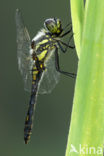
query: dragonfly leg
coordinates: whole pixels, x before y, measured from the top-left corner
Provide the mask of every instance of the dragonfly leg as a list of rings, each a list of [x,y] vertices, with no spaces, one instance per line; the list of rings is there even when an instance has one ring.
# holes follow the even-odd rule
[[[65,30],[68,26],[72,25],[72,23],[68,23],[63,29],[64,32]]]
[[[73,34],[72,34],[69,39],[67,44],[62,42],[63,41],[57,41],[59,47],[64,54],[66,52],[68,48],[74,49],[76,47],[74,46],[70,46],[69,43],[73,36]],[[63,45],[66,46],[65,50],[61,44],[65,44]]]
[[[64,33],[65,34],[60,35],[61,38],[65,36],[71,32],[72,30],[72,26],[71,29]],[[64,31],[64,30],[63,29],[63,31]]]
[[[60,40],[58,42],[67,47],[68,48],[74,49],[75,47],[76,46],[71,46],[68,44]],[[69,40],[68,42],[70,42],[70,37]],[[72,34],[71,39],[73,35],[74,34]]]
[[[76,74],[67,72],[61,70],[59,65],[59,61],[58,48],[56,46],[55,55],[55,62],[56,70],[61,73],[67,76],[74,78],[76,77]]]

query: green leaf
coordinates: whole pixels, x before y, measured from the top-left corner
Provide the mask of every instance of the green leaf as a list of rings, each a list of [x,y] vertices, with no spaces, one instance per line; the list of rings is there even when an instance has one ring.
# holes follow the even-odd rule
[[[81,46],[82,34],[83,26],[84,12],[84,4],[83,0],[71,0],[71,10],[72,20],[73,28],[74,36],[74,40],[75,44],[78,57],[80,57],[80,50]]]
[[[67,147],[66,152],[66,156],[70,156],[89,155],[98,155],[100,152],[102,156],[103,154],[102,149],[104,142],[104,0],[87,0],[86,3],[85,9],[84,18],[83,26],[82,32],[78,30],[78,32],[81,32],[80,37],[82,33],[81,41],[80,39],[79,44],[80,42],[80,48],[78,48],[78,44],[76,49],[79,51],[80,49],[80,59],[78,67],[78,72],[76,82],[75,90],[74,101],[71,120],[71,124],[68,139]],[[71,148],[72,150],[72,144],[79,153],[72,152],[70,153]],[[81,153],[80,148],[80,144],[82,146],[81,147],[85,147],[83,153]],[[80,10],[76,10],[76,14],[79,14]],[[90,147],[94,147],[94,149],[90,151]],[[71,10],[75,11],[72,7]],[[74,19],[73,16],[72,19]]]

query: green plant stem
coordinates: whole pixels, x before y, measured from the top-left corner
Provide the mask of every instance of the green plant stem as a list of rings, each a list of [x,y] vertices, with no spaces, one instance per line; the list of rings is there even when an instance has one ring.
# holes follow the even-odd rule
[[[71,0],[71,10],[72,20],[73,28],[74,36],[74,40],[77,51],[78,58],[79,56],[80,58],[80,53],[81,49],[80,51],[81,46],[81,42],[82,36],[83,25],[84,11],[84,4],[83,0]]]
[[[71,124],[68,139],[67,147],[66,152],[66,156],[86,155],[86,150],[84,150],[84,153],[80,153],[79,149],[80,143],[82,147],[88,148],[88,155],[93,155],[93,154],[97,156],[99,154],[96,152],[101,152],[103,151],[98,151],[98,147],[102,147],[104,143],[104,15],[104,0],[93,0],[87,0],[86,2],[84,18],[82,37],[80,47],[78,50],[80,49],[81,50],[80,55],[80,59],[78,67],[78,71],[76,83],[74,101],[71,120]],[[70,154],[71,144],[76,148],[79,153],[71,152]],[[95,153],[89,154],[89,148],[93,146],[95,149]],[[73,28],[74,26],[74,21],[73,23]],[[70,9],[73,10],[73,8]],[[73,16],[72,19],[74,19]],[[80,10],[75,10],[78,11]]]

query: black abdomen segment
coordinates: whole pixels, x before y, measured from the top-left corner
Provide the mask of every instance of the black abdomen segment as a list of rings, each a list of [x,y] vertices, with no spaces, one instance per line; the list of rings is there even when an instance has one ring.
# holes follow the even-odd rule
[[[24,138],[25,144],[27,144],[30,138],[31,133],[32,129],[32,125],[33,119],[34,108],[36,97],[36,95],[31,95],[31,97],[28,110],[25,121],[24,134]],[[33,103],[34,101],[34,105]]]
[[[39,81],[41,77],[42,72],[38,72],[37,70],[37,74],[32,74],[32,80],[33,78],[32,83],[32,90],[30,99],[29,106],[25,121],[24,134],[24,138],[25,144],[27,144],[30,138],[31,132],[32,132],[32,128],[33,118],[34,108],[36,104],[37,92]]]

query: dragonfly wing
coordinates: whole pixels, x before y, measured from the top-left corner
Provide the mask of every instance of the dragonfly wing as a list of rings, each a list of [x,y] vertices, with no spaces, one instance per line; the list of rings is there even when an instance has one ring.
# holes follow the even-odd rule
[[[24,25],[24,24],[20,10],[17,9],[16,12],[16,22],[17,38],[17,52],[18,62],[18,66],[22,76],[23,76],[23,77],[25,88],[28,91],[30,91],[31,87],[31,79],[32,81],[31,75],[32,63],[33,63],[30,53],[29,54],[31,42],[30,41],[30,37],[27,29]]]
[[[43,73],[40,83],[39,87],[38,94],[46,94],[51,93],[53,89],[54,89],[56,85],[59,81],[60,77],[60,73],[56,71],[55,62],[55,58],[54,51],[52,51],[52,55],[50,57],[47,61],[45,67],[46,65],[46,69]]]

